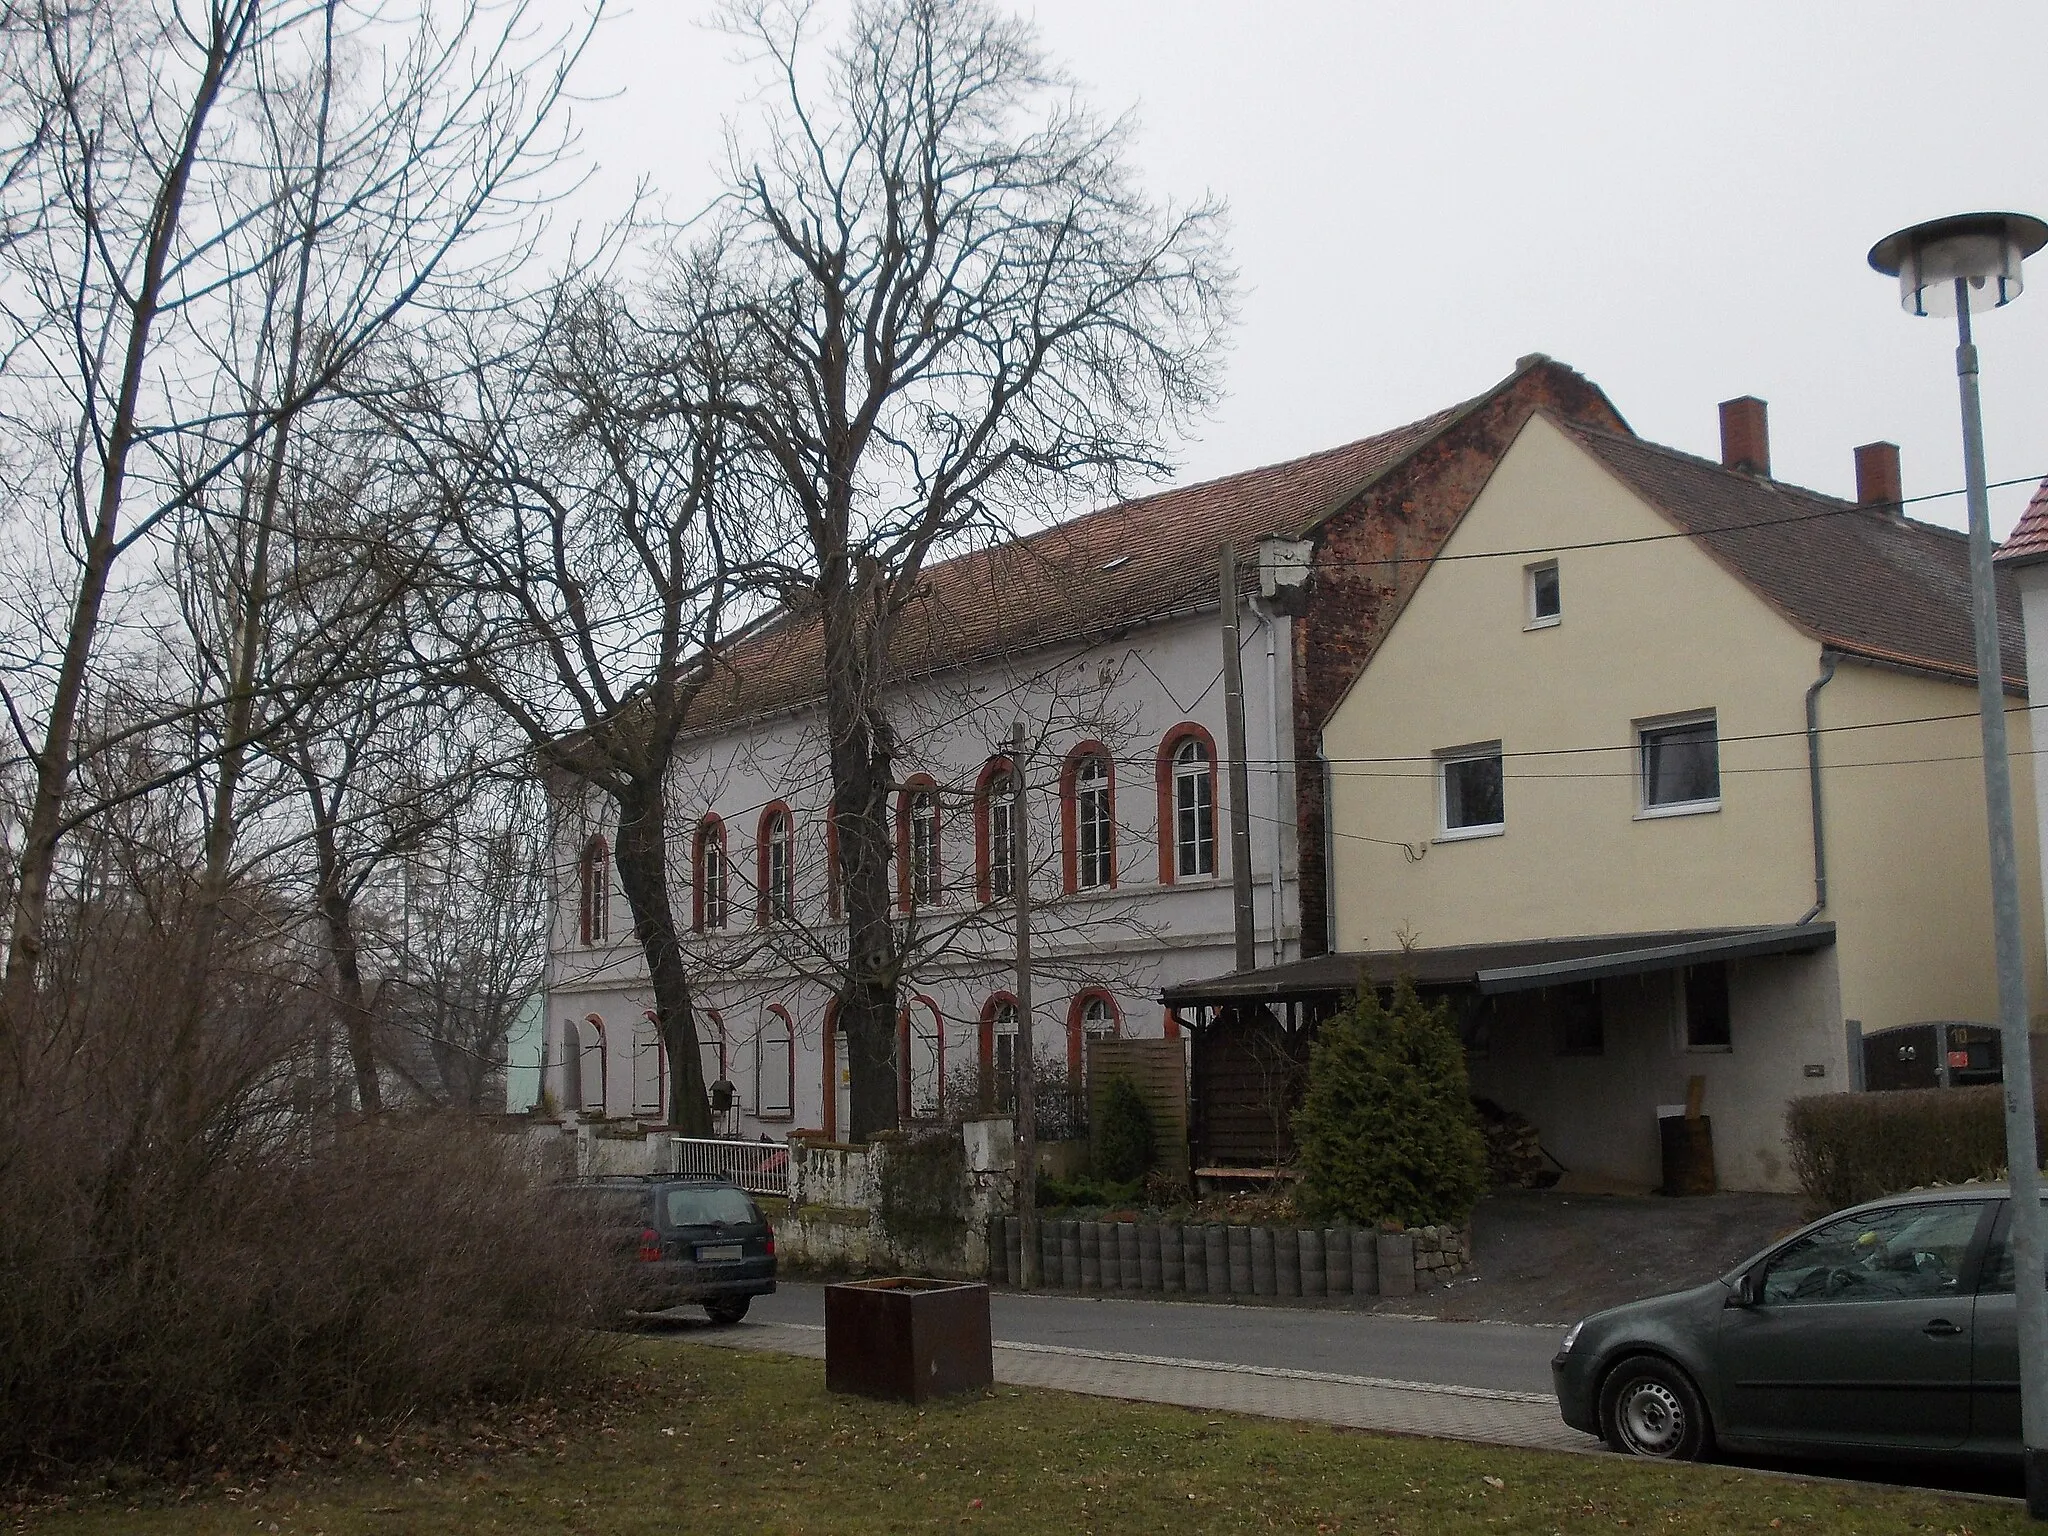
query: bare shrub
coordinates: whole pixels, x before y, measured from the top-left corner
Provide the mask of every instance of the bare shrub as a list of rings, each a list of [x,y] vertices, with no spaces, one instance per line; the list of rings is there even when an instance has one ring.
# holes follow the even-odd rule
[[[2006,1167],[2002,1088],[1995,1086],[1833,1094],[1793,1099],[1787,1108],[1787,1132],[1793,1168],[1816,1214],[1917,1187],[2002,1176]],[[2048,1129],[2048,1103],[2037,1090],[2037,1123]]]
[[[259,894],[241,893],[239,926],[210,973],[204,1007],[189,1015],[174,1007],[192,974],[173,963],[189,931],[175,880],[71,912],[66,945],[50,956],[35,1058],[0,1088],[0,1403],[0,1469],[27,1476],[93,1461],[215,1457],[275,1435],[334,1429],[562,1384],[605,1347],[587,1324],[617,1310],[603,1257],[538,1192],[507,1141],[451,1114],[344,1126],[315,1108],[308,1047],[326,1014],[289,962],[291,930],[272,928]]]

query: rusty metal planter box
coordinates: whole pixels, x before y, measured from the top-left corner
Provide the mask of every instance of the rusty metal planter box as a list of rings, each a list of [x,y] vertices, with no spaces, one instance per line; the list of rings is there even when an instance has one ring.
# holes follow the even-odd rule
[[[993,1385],[988,1285],[906,1277],[891,1277],[829,1285],[825,1289],[826,1373],[828,1390],[912,1403]]]

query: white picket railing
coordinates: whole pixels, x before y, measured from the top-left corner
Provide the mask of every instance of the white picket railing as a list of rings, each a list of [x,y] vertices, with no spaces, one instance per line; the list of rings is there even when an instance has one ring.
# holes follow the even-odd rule
[[[789,1149],[782,1143],[670,1137],[672,1174],[727,1178],[749,1193],[787,1197],[789,1189]]]

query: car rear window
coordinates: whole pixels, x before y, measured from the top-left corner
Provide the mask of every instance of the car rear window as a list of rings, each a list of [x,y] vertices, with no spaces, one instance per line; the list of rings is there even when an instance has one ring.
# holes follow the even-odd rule
[[[751,1225],[756,1221],[752,1205],[746,1193],[734,1188],[713,1186],[709,1187],[673,1187],[666,1192],[668,1223],[676,1227],[699,1225]]]

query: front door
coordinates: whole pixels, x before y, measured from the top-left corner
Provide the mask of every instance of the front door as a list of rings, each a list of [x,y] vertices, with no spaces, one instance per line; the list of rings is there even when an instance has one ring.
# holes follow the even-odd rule
[[[1974,1311],[1973,1262],[1996,1206],[1989,1201],[1908,1204],[1837,1220],[1797,1239],[1765,1261],[1760,1302],[1725,1310],[1719,1337],[1720,1427],[1725,1437],[1818,1445],[1946,1447],[1960,1445],[1969,1432]]]

